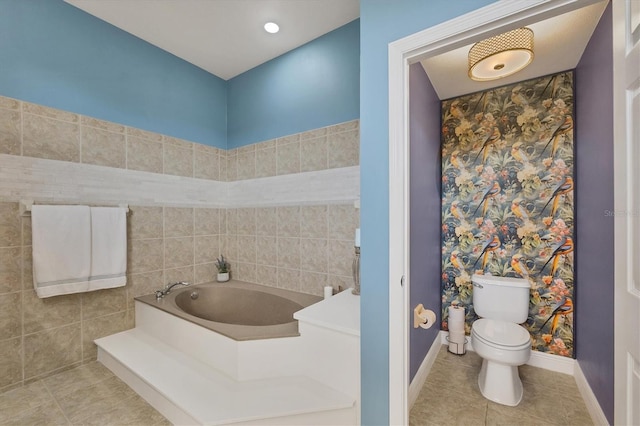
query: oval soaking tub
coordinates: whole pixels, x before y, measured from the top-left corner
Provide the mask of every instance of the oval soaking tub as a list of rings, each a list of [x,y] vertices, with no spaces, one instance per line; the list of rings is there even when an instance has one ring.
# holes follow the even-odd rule
[[[321,300],[321,297],[233,280],[225,283],[213,282],[176,288],[159,300],[153,294],[135,298],[137,300],[238,341],[298,336],[298,322],[293,317],[294,313]]]

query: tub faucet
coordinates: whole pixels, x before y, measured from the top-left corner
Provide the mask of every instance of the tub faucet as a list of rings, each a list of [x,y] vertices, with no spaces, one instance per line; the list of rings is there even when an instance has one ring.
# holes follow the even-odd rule
[[[179,285],[188,286],[190,285],[190,283],[183,281],[177,281],[179,282],[171,283],[167,284],[164,289],[155,291],[156,297],[157,301],[158,300],[162,298],[166,295],[170,293],[170,292],[173,288],[174,287]]]

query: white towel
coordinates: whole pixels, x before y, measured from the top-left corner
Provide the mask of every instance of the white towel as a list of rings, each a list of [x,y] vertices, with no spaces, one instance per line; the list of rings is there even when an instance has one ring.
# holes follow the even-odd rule
[[[108,207],[91,207],[91,266],[88,291],[125,286],[126,282],[127,248],[126,231],[126,208]]]
[[[53,296],[88,291],[91,263],[91,235],[90,210],[88,206],[66,206],[32,205],[32,231],[33,273],[34,287],[39,297],[44,298]]]

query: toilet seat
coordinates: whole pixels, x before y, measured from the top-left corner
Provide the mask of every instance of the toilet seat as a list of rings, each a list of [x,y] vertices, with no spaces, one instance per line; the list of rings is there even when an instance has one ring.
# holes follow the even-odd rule
[[[531,344],[529,332],[518,324],[502,321],[490,319],[477,319],[472,326],[472,336],[483,342],[485,344],[492,347],[503,350],[510,350],[515,351],[530,347]]]

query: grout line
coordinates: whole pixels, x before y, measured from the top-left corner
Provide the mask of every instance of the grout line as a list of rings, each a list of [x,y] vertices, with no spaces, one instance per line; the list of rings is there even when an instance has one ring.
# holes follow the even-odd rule
[[[53,393],[49,388],[44,381],[44,379],[39,379],[41,380],[38,380],[48,393],[51,397],[53,400],[55,404],[63,415],[63,416],[70,426],[73,424],[69,418],[68,418],[67,414],[60,404],[58,400]]]

